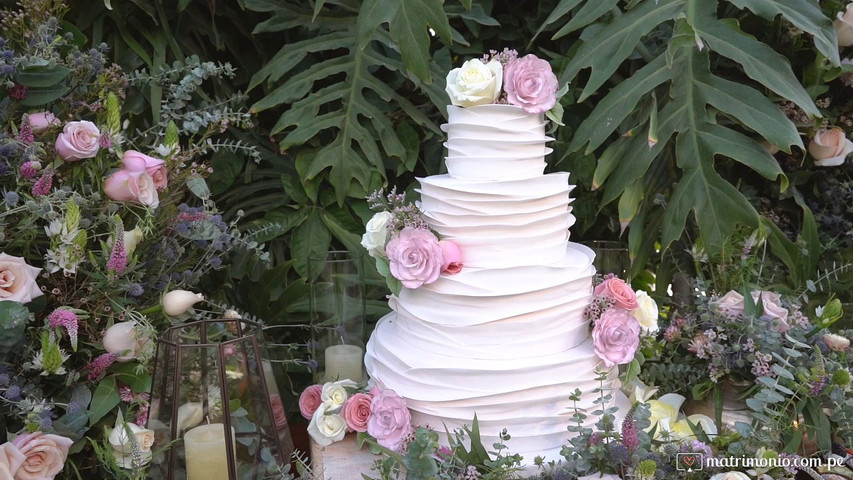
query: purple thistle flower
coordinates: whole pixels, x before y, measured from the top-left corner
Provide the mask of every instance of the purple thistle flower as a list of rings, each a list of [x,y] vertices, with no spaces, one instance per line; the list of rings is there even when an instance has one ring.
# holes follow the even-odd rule
[[[111,136],[108,132],[104,132],[99,136],[98,141],[100,148],[105,149],[106,149],[110,148],[112,144],[112,140]]]
[[[639,445],[638,433],[636,428],[636,424],[633,418],[633,413],[629,412],[623,421],[621,434],[622,438],[622,442],[629,451],[634,451]]]
[[[107,270],[120,274],[127,268],[127,255],[123,241],[123,236],[119,233],[117,233],[109,260],[107,264]]]
[[[51,313],[48,317],[50,327],[55,328],[61,327],[65,328],[68,333],[72,346],[73,350],[76,351],[77,347],[78,325],[79,326],[77,315],[69,309],[58,308]]]
[[[609,453],[612,461],[617,464],[627,464],[630,460],[630,453],[628,449],[624,444],[618,443],[610,443]]]
[[[18,139],[24,143],[28,145],[34,142],[34,134],[30,123],[28,114],[24,114],[22,117],[21,122],[19,129]]]
[[[10,385],[6,390],[3,395],[7,400],[15,402],[21,400],[21,388],[17,385]]]
[[[27,161],[21,165],[20,170],[22,176],[26,179],[31,179],[35,178],[38,174],[42,167],[39,161]]]
[[[40,179],[36,182],[31,191],[32,195],[37,196],[43,196],[49,194],[51,190],[52,184],[53,172],[49,170],[46,170]]]
[[[100,377],[116,360],[116,353],[104,353],[92,360],[84,369],[89,371],[88,379],[92,381]]]

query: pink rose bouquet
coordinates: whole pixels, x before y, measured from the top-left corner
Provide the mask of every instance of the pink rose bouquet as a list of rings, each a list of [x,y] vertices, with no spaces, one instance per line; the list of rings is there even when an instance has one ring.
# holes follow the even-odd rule
[[[101,133],[97,126],[93,123],[89,121],[73,121],[66,124],[63,130],[63,133],[58,136],[55,143],[56,153],[66,161],[71,162],[94,157],[98,152],[100,147],[99,140]]]
[[[507,101],[511,104],[519,106],[529,113],[543,113],[551,109],[556,103],[556,96],[558,88],[558,81],[548,62],[530,54],[510,61],[504,70],[504,88],[506,92]]]
[[[640,326],[636,318],[627,311],[620,308],[611,308],[602,313],[595,325],[592,334],[594,351],[604,362],[607,367],[629,363],[633,358],[639,346]]]
[[[411,415],[406,405],[405,400],[400,397],[392,390],[383,390],[374,395],[371,404],[371,413],[368,425],[367,432],[376,439],[379,444],[393,451],[399,451],[403,445],[405,439],[413,430],[411,422]]]
[[[405,227],[398,235],[390,240],[386,246],[386,254],[389,260],[391,274],[402,282],[402,285],[408,288],[416,288],[422,285],[435,282],[438,278],[444,264],[443,252],[438,240],[434,234],[427,230],[409,227]]]

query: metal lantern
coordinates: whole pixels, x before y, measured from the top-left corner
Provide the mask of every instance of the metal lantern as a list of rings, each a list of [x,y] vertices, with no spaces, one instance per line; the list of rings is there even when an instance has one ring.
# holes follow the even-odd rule
[[[148,477],[167,480],[250,480],[280,477],[280,471],[286,471],[293,448],[282,403],[272,375],[261,327],[258,323],[239,319],[217,319],[191,322],[170,328],[158,340],[152,387],[148,427],[155,432],[156,442],[163,450],[154,457]]]

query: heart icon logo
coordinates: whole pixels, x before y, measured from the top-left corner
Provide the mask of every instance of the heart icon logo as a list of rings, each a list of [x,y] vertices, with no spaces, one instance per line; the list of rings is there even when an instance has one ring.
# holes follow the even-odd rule
[[[676,466],[677,470],[692,472],[693,471],[699,471],[703,469],[703,457],[701,453],[677,453],[677,462]]]
[[[688,467],[692,467],[694,465],[695,461],[695,457],[691,456],[685,456],[683,459],[684,464],[688,466]]]

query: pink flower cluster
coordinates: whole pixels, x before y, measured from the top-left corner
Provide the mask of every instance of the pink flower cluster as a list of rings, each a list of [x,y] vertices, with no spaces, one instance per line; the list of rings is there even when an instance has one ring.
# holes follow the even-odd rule
[[[594,351],[604,362],[607,367],[629,363],[633,358],[639,346],[641,327],[636,317],[630,313],[638,308],[636,294],[632,288],[619,278],[609,277],[595,287],[594,294],[598,297],[603,297],[614,304],[604,312],[596,319],[592,334]]]
[[[324,400],[324,388],[328,389],[331,382],[324,385],[312,385],[305,389],[299,399],[299,406],[302,416],[314,423],[319,422],[317,417],[339,416],[349,432],[365,432],[377,440],[378,444],[393,451],[400,451],[413,430],[410,413],[404,400],[391,389],[381,390],[375,387],[368,392],[359,391],[349,395],[339,407],[331,403],[331,399]],[[313,429],[309,425],[309,432],[321,445],[329,438],[318,438],[317,431],[324,435],[323,429]]]
[[[63,468],[70,448],[73,443],[71,439],[58,435],[35,432],[20,435],[10,442],[0,445],[0,480],[52,480]]]

